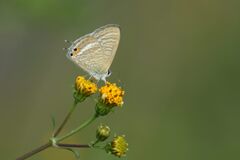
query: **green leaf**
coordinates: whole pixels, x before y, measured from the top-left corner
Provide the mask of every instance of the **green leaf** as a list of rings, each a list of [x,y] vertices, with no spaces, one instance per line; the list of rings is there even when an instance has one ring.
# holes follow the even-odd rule
[[[79,152],[71,148],[63,148],[65,149],[72,152],[77,160],[81,159],[80,158],[80,156]]]
[[[56,123],[55,119],[53,115],[51,115],[52,128],[53,132],[55,129]]]

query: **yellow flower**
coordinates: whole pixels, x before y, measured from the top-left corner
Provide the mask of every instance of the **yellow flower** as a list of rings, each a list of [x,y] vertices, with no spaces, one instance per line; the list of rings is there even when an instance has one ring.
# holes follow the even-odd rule
[[[110,135],[110,128],[106,125],[101,124],[98,128],[96,132],[96,138],[100,141],[105,141]]]
[[[107,82],[105,86],[101,87],[99,90],[103,103],[111,107],[116,106],[122,106],[123,104],[123,99],[124,91],[114,83]]]
[[[103,86],[99,89],[100,95],[98,103],[96,105],[96,115],[99,116],[104,116],[108,114],[112,109],[113,107],[117,106],[121,107],[123,104],[123,99],[124,91],[114,83],[107,82],[105,86]]]
[[[117,136],[107,145],[105,149],[106,149],[107,152],[112,154],[118,157],[120,157],[125,156],[128,149],[128,144],[125,139],[125,136],[123,135],[121,136]]]
[[[83,77],[82,76],[78,76],[75,81],[75,91],[74,96],[76,100],[81,101],[83,98],[83,100],[87,97],[97,92],[97,85],[89,80],[87,80]]]

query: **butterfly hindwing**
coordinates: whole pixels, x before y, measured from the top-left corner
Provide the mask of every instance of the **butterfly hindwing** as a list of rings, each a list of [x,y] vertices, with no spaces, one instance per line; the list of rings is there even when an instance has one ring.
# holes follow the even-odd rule
[[[100,44],[104,51],[103,56],[103,61],[104,65],[102,68],[103,71],[107,72],[112,62],[117,50],[119,44],[120,38],[120,29],[118,25],[107,25],[105,26],[100,28],[94,31],[92,35],[95,37]]]

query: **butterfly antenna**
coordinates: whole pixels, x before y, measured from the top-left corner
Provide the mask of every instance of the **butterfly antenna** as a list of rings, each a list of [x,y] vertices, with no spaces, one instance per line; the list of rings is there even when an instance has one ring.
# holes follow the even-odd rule
[[[74,43],[68,40],[63,40],[67,43],[73,44]]]

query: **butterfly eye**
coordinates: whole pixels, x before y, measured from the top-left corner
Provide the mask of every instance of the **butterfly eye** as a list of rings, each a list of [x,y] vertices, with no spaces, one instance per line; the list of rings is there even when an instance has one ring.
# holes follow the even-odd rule
[[[73,56],[73,53],[71,53],[70,56]]]
[[[72,50],[76,51],[79,49],[75,48]]]

